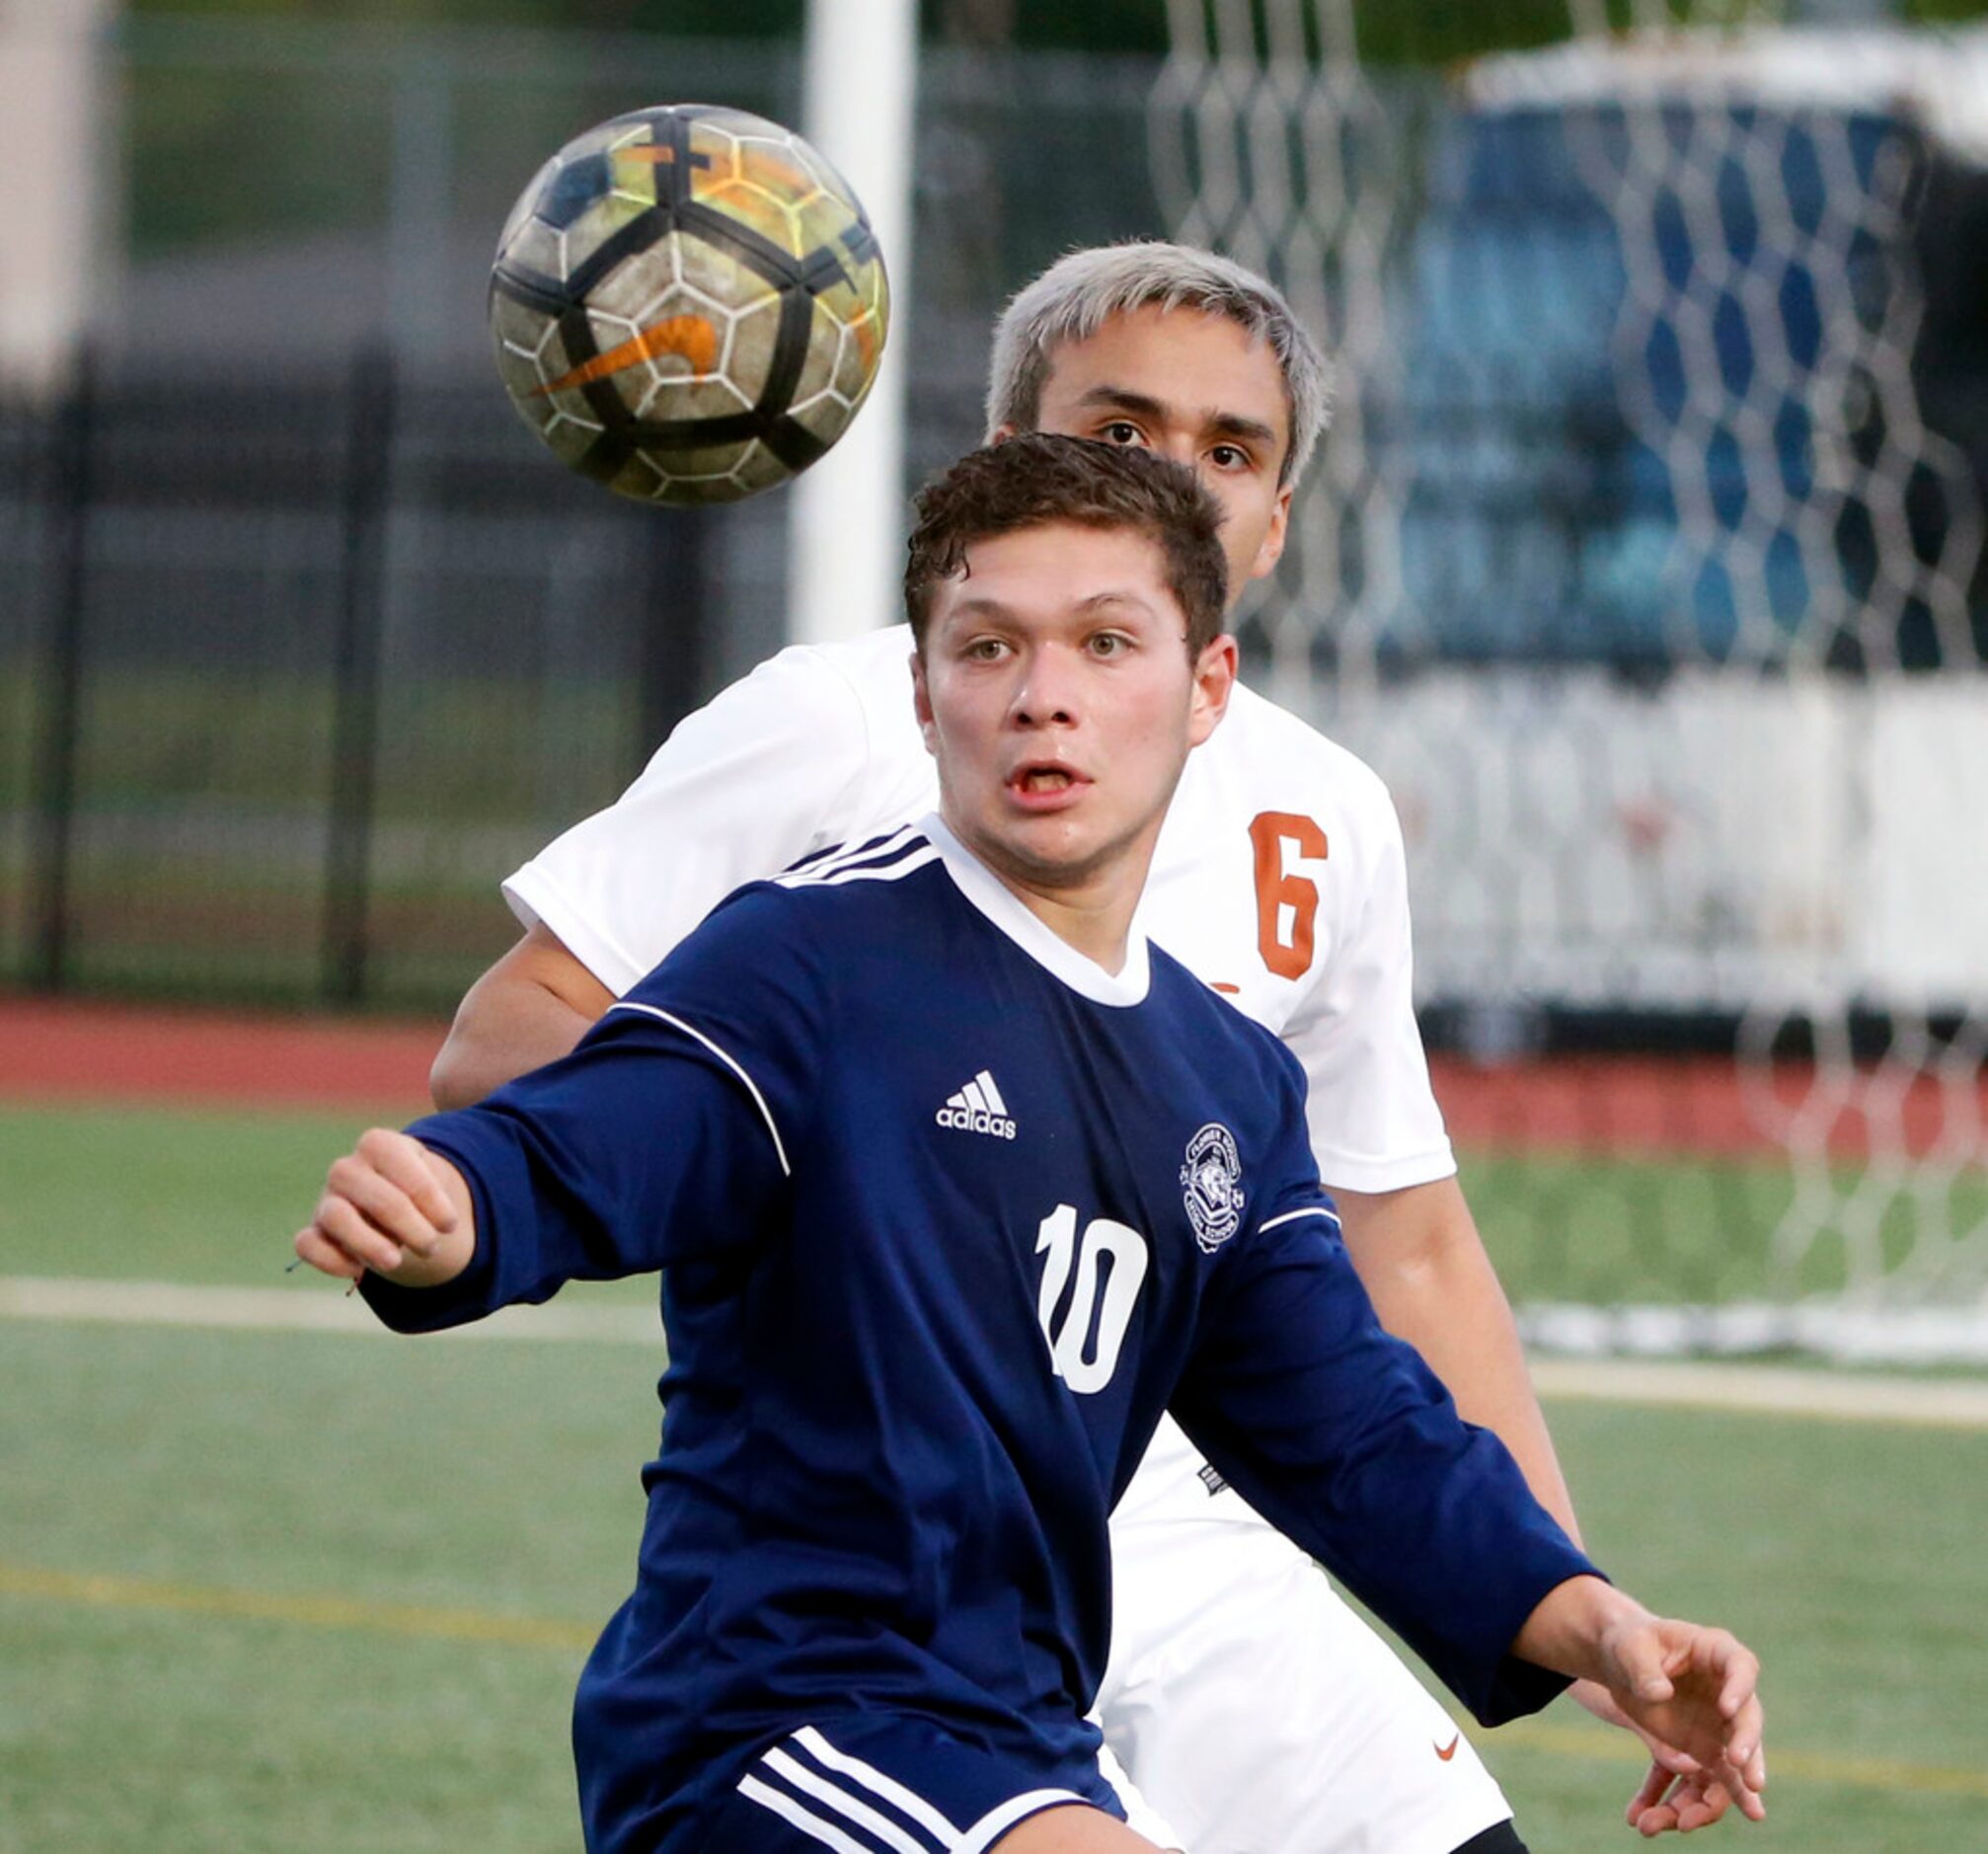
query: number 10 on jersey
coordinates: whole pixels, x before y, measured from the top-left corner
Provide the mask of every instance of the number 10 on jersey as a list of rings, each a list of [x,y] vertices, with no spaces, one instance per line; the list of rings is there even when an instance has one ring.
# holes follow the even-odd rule
[[[1039,1224],[1035,1254],[1046,1255],[1038,1295],[1038,1320],[1047,1341],[1053,1369],[1073,1392],[1089,1394],[1103,1389],[1111,1378],[1149,1262],[1147,1241],[1131,1227],[1105,1217],[1088,1221],[1079,1237],[1076,1208],[1063,1203]],[[1074,1274],[1074,1290],[1059,1322],[1056,1312]]]

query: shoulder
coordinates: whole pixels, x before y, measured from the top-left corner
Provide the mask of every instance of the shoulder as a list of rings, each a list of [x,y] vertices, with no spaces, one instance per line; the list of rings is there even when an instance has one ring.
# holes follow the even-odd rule
[[[1303,1069],[1279,1036],[1229,1001],[1164,948],[1149,942],[1152,975],[1149,1005],[1172,1020],[1170,1028],[1184,1045],[1196,1050],[1197,1064],[1205,1074],[1245,1072],[1255,1081],[1281,1093],[1290,1084],[1303,1088]]]
[[[733,916],[724,931],[731,935],[767,931],[817,936],[826,925],[848,922],[853,933],[879,914],[931,907],[937,897],[951,893],[951,884],[929,879],[929,874],[944,875],[940,849],[915,825],[905,825],[860,841],[830,846],[802,857],[783,872],[741,888],[713,912],[713,923]]]
[[[911,687],[910,661],[914,647],[909,625],[898,625],[825,643],[789,646],[762,667],[779,669],[784,676],[809,679],[855,703],[867,714],[896,716],[909,712]]]
[[[1283,706],[1239,682],[1234,689],[1228,714],[1208,743],[1230,761],[1239,773],[1288,787],[1302,785],[1333,796],[1345,808],[1360,814],[1393,813],[1393,805],[1384,780],[1364,760]]]
[[[908,626],[897,626],[845,640],[786,646],[731,684],[700,714],[747,708],[779,718],[792,726],[812,725],[824,709],[841,709],[853,717],[909,698],[911,638]]]

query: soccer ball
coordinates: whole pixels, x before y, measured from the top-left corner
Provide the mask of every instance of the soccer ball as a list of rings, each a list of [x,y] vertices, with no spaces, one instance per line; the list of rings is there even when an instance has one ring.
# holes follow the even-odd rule
[[[511,211],[500,238],[490,293],[490,319],[500,375],[517,411],[564,462],[626,496],[679,505],[737,500],[784,481],[823,455],[850,424],[875,379],[886,336],[889,298],[883,262],[860,202],[832,168],[797,134],[742,111],[688,104],[643,110],[611,119],[566,145],[533,180]]]

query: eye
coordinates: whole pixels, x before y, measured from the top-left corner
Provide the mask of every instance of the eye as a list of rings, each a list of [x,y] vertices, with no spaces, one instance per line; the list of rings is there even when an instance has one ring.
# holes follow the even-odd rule
[[[992,636],[982,636],[969,640],[960,650],[959,655],[962,660],[984,662],[997,661],[1005,652],[1006,646],[1003,640]]]
[[[1132,641],[1122,634],[1110,632],[1100,632],[1092,636],[1087,642],[1087,648],[1094,657],[1109,658],[1122,656],[1132,649]]]
[[[1208,454],[1210,463],[1219,470],[1228,471],[1240,469],[1247,470],[1252,466],[1252,460],[1248,452],[1236,445],[1224,443],[1213,447]]]
[[[1126,446],[1138,445],[1144,438],[1137,425],[1127,420],[1113,420],[1101,426],[1098,434],[1104,441]]]

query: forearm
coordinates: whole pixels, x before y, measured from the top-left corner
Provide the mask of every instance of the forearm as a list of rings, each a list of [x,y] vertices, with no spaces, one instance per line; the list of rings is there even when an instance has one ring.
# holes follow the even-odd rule
[[[1577,1544],[1581,1539],[1567,1485],[1532,1385],[1511,1309],[1454,1179],[1380,1196],[1338,1192],[1348,1250],[1383,1326],[1414,1346],[1450,1392],[1465,1419],[1497,1434],[1516,1460],[1533,1494]]]
[[[446,1111],[475,1105],[507,1082],[570,1053],[613,997],[545,928],[537,927],[478,979],[465,996],[430,1073],[430,1093],[437,1108]]]

